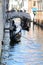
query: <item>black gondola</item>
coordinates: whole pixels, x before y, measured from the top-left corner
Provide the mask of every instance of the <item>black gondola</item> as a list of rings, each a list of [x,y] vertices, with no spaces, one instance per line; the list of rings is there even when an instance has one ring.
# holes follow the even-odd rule
[[[30,26],[30,20],[26,19],[28,18],[23,17],[21,21],[21,25],[22,29],[27,30],[29,30]]]
[[[20,27],[16,27],[16,25],[14,25],[14,20],[13,23],[10,28],[10,40],[15,42],[19,42],[20,41],[21,33],[21,28]]]

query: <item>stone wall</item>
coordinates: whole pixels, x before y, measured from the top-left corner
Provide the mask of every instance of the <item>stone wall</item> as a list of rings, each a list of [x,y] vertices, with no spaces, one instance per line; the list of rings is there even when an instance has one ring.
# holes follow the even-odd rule
[[[2,41],[3,37],[3,15],[2,8],[2,4],[0,2],[0,41]]]
[[[0,55],[1,55],[2,44],[3,38],[3,27],[4,23],[3,25],[4,22],[2,9],[2,0],[0,0]],[[0,57],[1,57],[2,56],[0,56]]]

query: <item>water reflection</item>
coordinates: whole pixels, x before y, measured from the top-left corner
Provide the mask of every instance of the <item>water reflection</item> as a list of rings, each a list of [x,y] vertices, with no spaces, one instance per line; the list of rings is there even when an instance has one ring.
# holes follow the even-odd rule
[[[33,27],[30,28],[29,32],[24,30],[21,31],[21,34],[22,36],[21,36],[21,42],[12,44],[13,43],[13,41],[9,44],[9,33],[7,33],[5,34],[5,42],[3,47],[3,53],[2,53],[2,65],[6,64],[5,65],[43,65],[43,30],[40,27],[38,27],[36,25],[34,26],[34,30],[33,30]],[[32,25],[33,26],[33,25]]]
[[[14,41],[10,41],[10,46],[13,47],[16,43]]]
[[[17,43],[18,45],[20,41],[16,42],[17,41],[10,41],[10,44],[9,44],[11,48],[15,46]]]

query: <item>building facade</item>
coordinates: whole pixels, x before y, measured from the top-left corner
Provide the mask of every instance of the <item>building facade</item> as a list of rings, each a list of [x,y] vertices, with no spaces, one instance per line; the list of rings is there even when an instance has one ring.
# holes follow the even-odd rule
[[[37,1],[38,5],[38,10],[36,16],[37,23],[42,24],[43,22],[43,0],[39,0]]]
[[[38,7],[37,0],[28,0],[28,10],[30,14],[32,9],[32,11],[37,11]]]
[[[13,10],[11,9],[16,10],[24,10],[28,11],[28,0],[9,0],[9,10]]]
[[[35,21],[39,22],[41,24],[43,20],[43,0],[28,0],[28,12],[31,13],[31,9],[34,14],[35,14],[34,19],[37,19]]]

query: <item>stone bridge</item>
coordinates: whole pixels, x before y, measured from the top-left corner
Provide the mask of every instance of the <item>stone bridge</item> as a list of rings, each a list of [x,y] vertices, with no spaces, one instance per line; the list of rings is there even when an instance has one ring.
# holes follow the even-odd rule
[[[7,13],[8,19],[15,18],[23,18],[24,17],[30,20],[31,20],[30,14],[25,12],[22,12],[10,11],[5,12]]]

